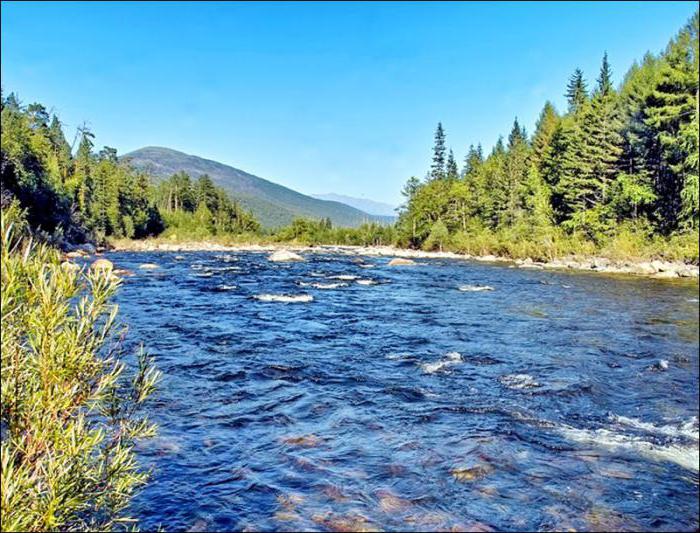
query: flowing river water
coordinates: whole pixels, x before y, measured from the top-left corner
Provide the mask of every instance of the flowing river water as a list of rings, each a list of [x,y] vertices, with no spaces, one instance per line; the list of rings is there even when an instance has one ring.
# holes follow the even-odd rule
[[[520,269],[454,260],[420,260],[416,266],[388,267],[388,259],[314,253],[301,263],[271,263],[262,253],[114,253],[106,254],[118,267],[131,270],[116,299],[131,342],[143,341],[164,374],[150,416],[159,426],[159,437],[138,445],[139,460],[154,471],[150,482],[136,498],[131,509],[143,529],[372,531],[379,530],[696,530],[698,526],[698,284]],[[158,269],[139,269],[142,263],[157,263]]]

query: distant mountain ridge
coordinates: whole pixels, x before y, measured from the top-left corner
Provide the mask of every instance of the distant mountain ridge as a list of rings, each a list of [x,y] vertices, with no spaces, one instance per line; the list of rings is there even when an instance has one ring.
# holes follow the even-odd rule
[[[243,205],[250,209],[264,227],[279,227],[290,223],[295,217],[330,218],[335,226],[355,227],[365,222],[389,223],[394,220],[390,217],[372,215],[340,202],[323,200],[311,197],[228,165],[168,148],[151,146],[135,150],[120,157],[136,168],[147,172],[156,179],[164,179],[179,171],[184,171],[194,179],[204,174],[208,174],[216,185],[220,186]]]
[[[339,202],[360,210],[372,215],[396,217],[395,207],[387,203],[372,200],[364,198],[360,198],[331,193],[325,194],[314,194],[310,196],[318,199]]]

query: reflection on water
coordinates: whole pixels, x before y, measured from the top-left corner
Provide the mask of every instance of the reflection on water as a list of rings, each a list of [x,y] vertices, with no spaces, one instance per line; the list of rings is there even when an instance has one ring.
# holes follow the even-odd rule
[[[133,343],[143,339],[165,376],[151,410],[161,434],[138,449],[143,463],[154,468],[152,481],[135,500],[133,514],[141,519],[141,528],[284,530],[519,530],[604,529],[695,530],[698,526],[698,332],[697,285],[514,269],[455,261],[426,261],[413,268],[387,267],[387,259],[310,254],[308,263],[269,263],[263,254],[247,253],[111,253],[109,259],[136,274],[126,279],[117,299]],[[158,270],[138,270],[142,263],[157,263]]]

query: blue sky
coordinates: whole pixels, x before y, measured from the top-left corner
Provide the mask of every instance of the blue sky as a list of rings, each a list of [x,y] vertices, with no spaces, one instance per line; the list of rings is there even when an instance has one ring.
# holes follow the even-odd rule
[[[308,194],[331,192],[400,203],[400,189],[410,175],[423,176],[428,168],[435,123],[442,121],[455,154],[461,161],[469,144],[481,142],[488,150],[501,133],[507,134],[516,114],[530,132],[546,98],[562,109],[567,78],[577,66],[594,82],[603,52],[607,49],[617,83],[632,62],[649,50],[658,53],[694,12],[694,2],[470,3],[188,3],[2,3],[2,91],[16,91],[24,103],[39,101],[53,108],[68,126],[70,142],[76,126],[86,121],[97,135],[96,143],[116,147],[121,154],[146,145],[161,145],[224,162]]]

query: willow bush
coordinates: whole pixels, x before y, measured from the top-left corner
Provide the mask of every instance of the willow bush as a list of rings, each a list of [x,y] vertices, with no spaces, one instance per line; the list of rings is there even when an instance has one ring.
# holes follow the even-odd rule
[[[155,388],[159,375],[141,348],[132,371],[128,369],[123,342],[125,330],[117,324],[117,306],[109,302],[121,282],[108,270],[82,269],[73,264],[61,261],[59,253],[48,245],[34,242],[28,234],[18,207],[14,204],[2,212],[1,258],[2,262],[1,309],[2,339],[1,421],[2,431],[1,472],[1,517],[3,531],[76,530],[108,530],[134,527],[134,521],[125,516],[130,499],[136,489],[145,483],[148,474],[138,466],[133,449],[135,439],[151,437],[156,429],[139,410]]]

